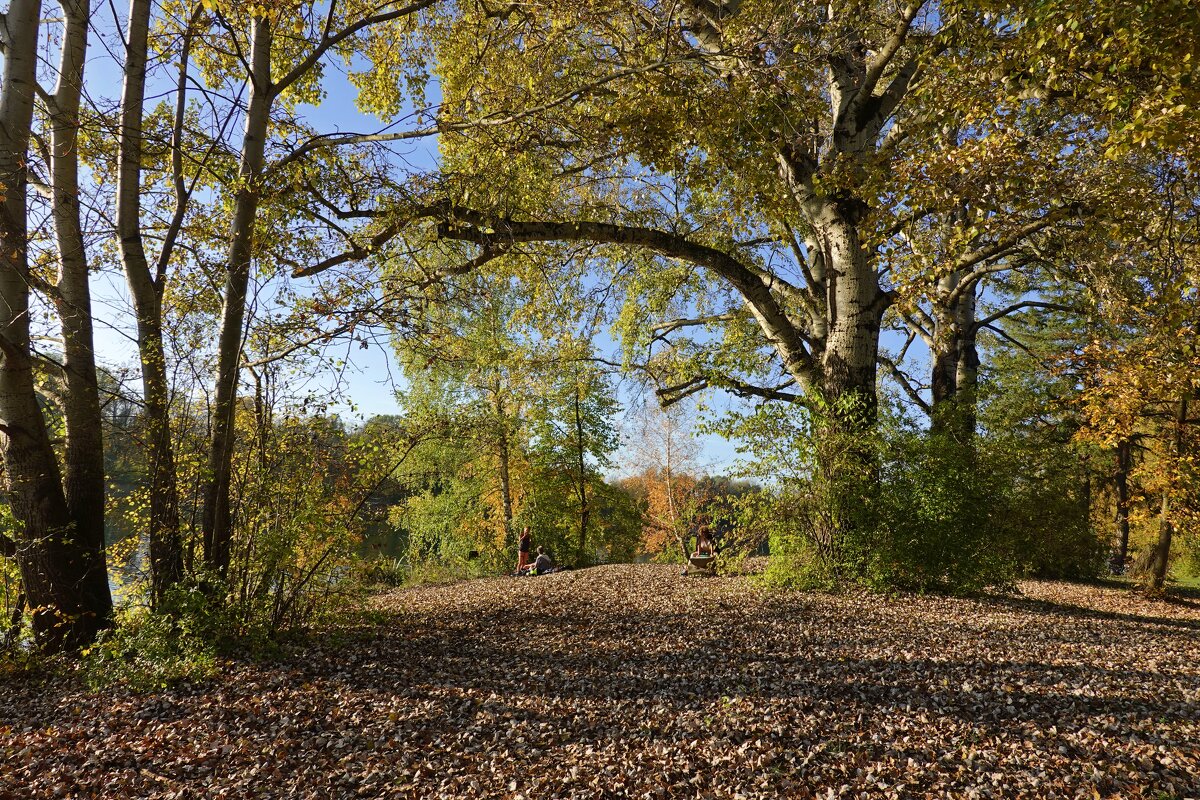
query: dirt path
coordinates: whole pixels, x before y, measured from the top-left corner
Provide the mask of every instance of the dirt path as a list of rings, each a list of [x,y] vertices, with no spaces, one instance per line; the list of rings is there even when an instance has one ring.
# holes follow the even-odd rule
[[[325,639],[280,666],[232,665],[223,680],[147,696],[66,691],[40,696],[21,686],[0,687],[0,798],[83,797],[290,797],[721,798],[828,797],[1200,797],[1200,603],[1144,601],[1115,590],[1051,583],[1026,583],[1023,597],[977,601],[937,598],[807,595],[763,596],[741,578],[682,579],[669,567],[615,566],[529,579],[500,579],[397,591],[378,598],[388,622],[351,640]]]

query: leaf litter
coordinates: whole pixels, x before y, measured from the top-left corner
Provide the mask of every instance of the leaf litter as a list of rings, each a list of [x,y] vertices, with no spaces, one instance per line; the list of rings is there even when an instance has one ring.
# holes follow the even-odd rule
[[[0,798],[833,798],[921,798],[1200,797],[1200,603],[1151,600],[1114,588],[1047,582],[1024,582],[1021,596],[982,598],[761,593],[744,577],[686,579],[669,566],[614,565],[529,579],[489,579],[392,591],[375,599],[382,623],[316,635],[277,664],[227,663],[221,679],[140,695],[16,681],[0,688]]]

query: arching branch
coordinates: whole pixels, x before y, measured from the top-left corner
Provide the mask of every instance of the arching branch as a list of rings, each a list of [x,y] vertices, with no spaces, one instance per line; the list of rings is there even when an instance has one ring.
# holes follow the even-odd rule
[[[768,340],[778,351],[788,372],[803,387],[811,386],[814,369],[813,360],[799,332],[757,271],[724,251],[693,241],[681,235],[655,229],[609,223],[581,221],[577,222],[521,221],[506,219],[493,219],[469,209],[456,208],[438,222],[438,237],[476,243],[485,247],[496,248],[519,242],[585,241],[639,248],[704,267],[725,281],[740,293]]]

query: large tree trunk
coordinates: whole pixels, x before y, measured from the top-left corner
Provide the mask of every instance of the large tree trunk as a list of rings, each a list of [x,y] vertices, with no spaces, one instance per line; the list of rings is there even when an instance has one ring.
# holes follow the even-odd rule
[[[931,398],[931,427],[934,432],[950,434],[964,445],[973,440],[977,424],[976,410],[979,358],[977,349],[976,296],[975,286],[960,286],[961,272],[955,272],[938,281],[932,316],[935,328],[929,340],[932,365]],[[956,294],[956,299],[942,299]]]
[[[205,562],[222,575],[229,567],[233,524],[230,499],[235,415],[247,292],[254,247],[253,236],[260,195],[259,181],[263,170],[265,145],[272,99],[271,68],[272,31],[268,19],[255,19],[251,55],[251,88],[242,146],[238,186],[231,225],[223,310],[219,339],[215,397],[202,522]]]
[[[1158,537],[1147,565],[1147,572],[1150,579],[1150,588],[1154,591],[1161,591],[1165,584],[1174,529],[1171,514],[1169,495],[1165,492],[1161,504]]]
[[[120,120],[119,159],[116,220],[123,264],[137,319],[137,338],[143,390],[149,478],[149,522],[148,534],[153,602],[158,603],[167,591],[183,577],[183,560],[179,531],[178,498],[170,420],[169,389],[165,359],[161,308],[165,276],[152,274],[141,233],[140,185],[143,144],[143,114],[148,30],[151,7],[150,0],[131,0]]]
[[[29,326],[30,276],[27,257],[27,156],[34,102],[40,5],[39,0],[12,0],[5,18],[7,39],[0,104],[0,183],[5,189],[0,210],[0,349],[4,358],[0,370],[0,439],[12,511],[21,526],[16,555],[38,643],[48,649],[75,649],[92,641],[100,628],[107,624],[111,603],[105,576],[94,571],[104,563],[88,545],[94,535],[78,531],[67,504],[57,463],[35,390]],[[103,581],[103,591],[93,588]]]
[[[839,431],[854,433],[870,430],[876,422],[877,402],[876,387],[878,348],[881,319],[888,302],[879,285],[874,264],[862,245],[853,212],[827,212],[821,215],[816,231],[827,267],[828,334],[821,357],[820,386],[822,397]]]
[[[66,429],[64,489],[66,502],[86,561],[86,577],[78,589],[85,597],[84,604],[105,621],[113,610],[105,556],[105,475],[101,409],[95,358],[88,264],[80,217],[78,169],[79,114],[89,18],[89,0],[64,0],[62,7],[65,19],[58,83],[51,99],[51,177],[53,214],[60,265],[55,302],[62,326],[65,388],[63,406]]]

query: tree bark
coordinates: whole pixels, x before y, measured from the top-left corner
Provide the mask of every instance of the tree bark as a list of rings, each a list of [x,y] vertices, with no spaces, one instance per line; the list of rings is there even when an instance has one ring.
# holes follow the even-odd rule
[[[123,266],[135,310],[140,369],[142,378],[149,478],[149,509],[148,532],[152,603],[158,604],[168,590],[183,578],[183,560],[179,529],[178,494],[170,420],[170,399],[163,337],[162,308],[165,274],[154,275],[147,257],[141,231],[140,190],[148,30],[151,10],[151,0],[131,0],[128,21],[128,34],[119,129],[119,164],[116,219]]]
[[[95,357],[88,263],[80,218],[78,139],[80,120],[79,115],[89,19],[89,0],[64,0],[62,5],[65,21],[57,85],[50,101],[52,209],[60,267],[54,302],[61,322],[64,347],[64,379],[63,408],[66,431],[64,488],[67,507],[86,560],[85,578],[78,588],[85,597],[84,604],[103,620],[110,618],[112,607],[105,554],[105,474],[101,408]]]
[[[230,231],[216,377],[216,390],[208,458],[208,480],[205,491],[202,523],[205,563],[223,576],[229,567],[233,526],[230,494],[236,410],[246,302],[254,245],[253,234],[260,197],[260,180],[264,166],[265,145],[273,93],[271,73],[272,29],[269,20],[259,18],[254,21],[250,66],[250,94],[240,159],[239,179]]]
[[[21,527],[16,554],[38,643],[48,650],[72,650],[89,644],[107,622],[111,604],[105,575],[96,575],[97,564],[103,566],[103,553],[93,553],[94,534],[78,530],[67,503],[59,467],[36,395],[31,350],[29,312],[31,277],[27,251],[27,168],[35,90],[40,2],[36,0],[13,0],[5,17],[6,49],[0,103],[0,183],[5,189],[0,212],[0,352],[0,441],[12,510]]]
[[[1165,491],[1161,503],[1158,536],[1147,567],[1150,580],[1150,590],[1157,592],[1161,591],[1165,585],[1170,549],[1173,537],[1174,527],[1170,514],[1170,505],[1169,496]]]
[[[976,409],[979,359],[977,347],[976,285],[962,285],[962,271],[956,271],[938,281],[932,315],[935,328],[929,340],[932,364],[931,399],[931,427],[933,431],[952,435],[961,443],[968,444],[973,440],[977,425]]]

